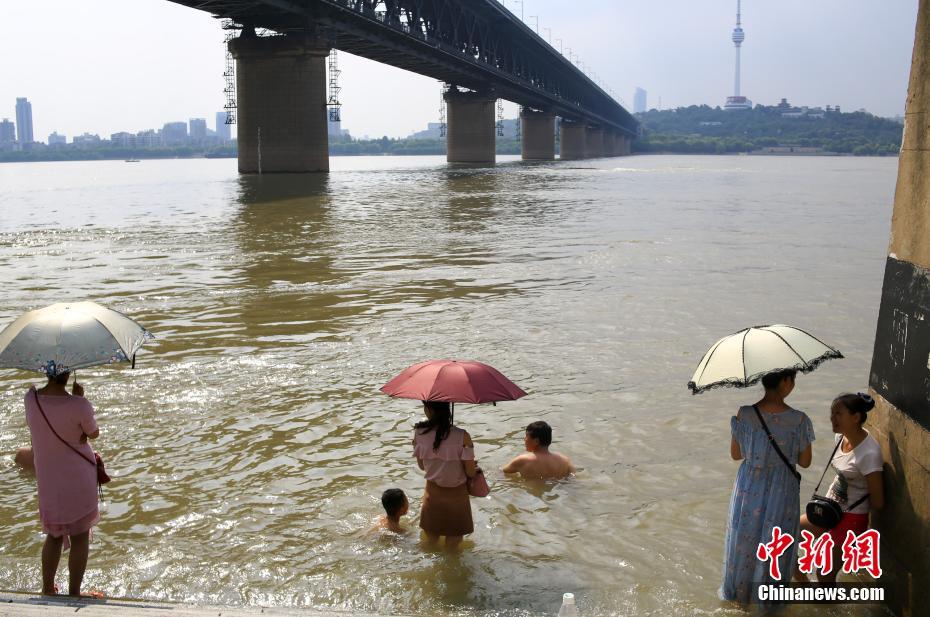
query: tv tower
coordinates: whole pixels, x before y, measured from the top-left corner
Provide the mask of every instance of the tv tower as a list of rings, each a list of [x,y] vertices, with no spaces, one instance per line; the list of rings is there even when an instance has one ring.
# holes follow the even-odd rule
[[[740,51],[741,45],[745,39],[745,34],[741,26],[741,0],[737,0],[736,26],[732,33],[732,41],[735,47],[735,71],[734,92],[733,96],[728,96],[725,108],[729,110],[746,109],[751,109],[752,105],[751,101],[745,97],[740,95]]]

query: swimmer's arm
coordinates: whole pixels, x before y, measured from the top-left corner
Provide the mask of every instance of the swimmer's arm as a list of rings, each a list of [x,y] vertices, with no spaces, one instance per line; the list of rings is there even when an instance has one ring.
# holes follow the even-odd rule
[[[743,456],[739,445],[735,438],[731,438],[730,454],[733,460],[742,460]]]
[[[811,465],[812,459],[812,446],[810,443],[807,448],[799,455],[798,464],[800,466],[803,468],[807,468]]]
[[[882,471],[877,471],[866,475],[866,477],[869,493],[869,499],[870,509],[874,510],[878,510],[882,509],[885,503],[883,485]]]
[[[519,473],[523,467],[526,461],[523,454],[516,457],[502,468],[503,472],[508,474]]]

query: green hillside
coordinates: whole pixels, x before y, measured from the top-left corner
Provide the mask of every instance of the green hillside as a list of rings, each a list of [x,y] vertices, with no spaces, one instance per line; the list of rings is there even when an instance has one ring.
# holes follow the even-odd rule
[[[784,108],[759,106],[750,110],[728,111],[703,105],[661,111],[655,110],[636,115],[643,127],[643,136],[634,142],[634,152],[715,153],[731,153],[756,151],[779,147],[819,148],[826,152],[860,155],[895,155],[899,151],[903,128],[901,123],[864,112],[843,113],[832,111],[824,113],[820,116],[783,117]]]

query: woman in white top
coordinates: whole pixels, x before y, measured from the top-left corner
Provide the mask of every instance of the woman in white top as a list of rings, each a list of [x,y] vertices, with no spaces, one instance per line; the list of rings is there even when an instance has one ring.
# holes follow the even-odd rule
[[[841,521],[829,531],[834,542],[832,571],[818,576],[820,582],[834,582],[841,566],[842,546],[849,529],[858,536],[869,528],[869,511],[881,509],[884,504],[884,495],[882,475],[883,461],[880,445],[863,427],[868,413],[874,406],[874,400],[867,394],[841,394],[833,402],[831,408],[831,422],[835,437],[834,444],[840,443],[830,463],[837,475],[828,490],[827,497],[838,502],[844,512]],[[800,526],[818,537],[826,531],[809,523],[806,514],[801,516]]]

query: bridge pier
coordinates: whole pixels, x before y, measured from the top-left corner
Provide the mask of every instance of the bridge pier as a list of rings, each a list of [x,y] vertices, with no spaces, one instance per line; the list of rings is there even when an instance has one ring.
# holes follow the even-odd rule
[[[928,377],[930,346],[930,320],[926,319],[930,302],[930,131],[928,127],[930,106],[930,0],[920,0],[905,114],[904,137],[900,152],[890,238],[870,374],[870,391],[877,405],[868,416],[866,427],[881,446],[884,463],[883,473],[885,505],[879,512],[872,511],[872,524],[881,534],[881,584],[886,590],[885,605],[896,615],[915,616],[927,613],[927,590],[930,586],[930,462],[930,381]]]
[[[326,43],[309,37],[291,36],[258,37],[243,30],[243,35],[230,41],[229,50],[236,59],[238,119],[238,165],[240,173],[323,172],[329,171],[325,59],[330,51]]]
[[[494,163],[496,141],[495,106],[496,98],[485,93],[459,91],[454,87],[444,94],[447,118],[447,163]]]
[[[555,160],[555,117],[552,113],[536,111],[524,107],[520,114],[521,124],[522,160]]]
[[[603,148],[605,157],[613,157],[618,156],[617,147],[618,136],[613,130],[605,130],[603,134]]]
[[[586,158],[600,158],[604,156],[604,132],[602,128],[594,127],[586,127]]]
[[[586,128],[584,124],[573,122],[563,119],[561,123],[560,134],[560,160],[576,160],[586,158]]]

